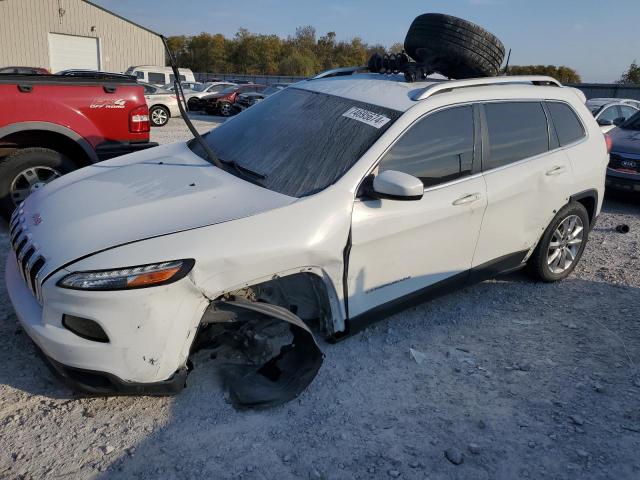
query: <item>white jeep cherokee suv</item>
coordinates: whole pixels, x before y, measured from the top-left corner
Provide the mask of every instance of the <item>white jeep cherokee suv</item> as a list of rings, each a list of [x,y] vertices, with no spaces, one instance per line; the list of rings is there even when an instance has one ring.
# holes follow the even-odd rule
[[[260,325],[285,325],[294,339],[287,345],[272,346],[268,363],[264,354],[232,379],[228,388],[239,403],[250,405],[275,403],[296,396],[314,377],[323,359],[311,331],[333,340],[346,336],[389,311],[462,285],[526,266],[543,281],[563,280],[576,267],[601,207],[608,159],[604,136],[578,94],[547,77],[504,77],[408,83],[397,75],[357,74],[304,81],[285,89],[211,131],[203,138],[219,158],[212,162],[198,142],[176,143],[106,161],[68,174],[30,196],[9,223],[13,249],[7,261],[6,284],[19,320],[54,369],[77,388],[98,393],[172,393],[184,387],[190,355],[203,336],[235,338],[235,345],[260,345]]]

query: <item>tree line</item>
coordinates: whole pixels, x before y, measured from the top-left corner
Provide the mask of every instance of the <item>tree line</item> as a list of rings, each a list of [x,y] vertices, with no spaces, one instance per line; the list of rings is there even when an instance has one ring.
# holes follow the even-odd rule
[[[230,39],[221,34],[202,33],[195,36],[174,36],[168,38],[168,44],[179,65],[197,72],[226,73],[261,75],[309,76],[324,70],[345,66],[366,65],[368,58],[375,52],[384,53],[402,50],[402,44],[397,44],[388,49],[379,44],[370,45],[357,36],[348,41],[337,40],[335,31],[318,37],[312,25],[296,28],[295,35],[282,38],[276,35],[254,34],[245,29],[241,29]]]
[[[284,38],[271,34],[256,34],[242,28],[230,39],[221,34],[200,33],[194,36],[173,36],[168,38],[168,44],[179,66],[198,72],[258,75],[309,76],[325,70],[341,67],[366,65],[368,60],[373,53],[397,53],[403,51],[403,43],[396,43],[387,48],[383,45],[366,43],[359,37],[355,37],[350,40],[337,40],[335,32],[329,32],[324,35],[318,36],[314,26],[304,26],[296,29],[295,34]],[[575,69],[566,66],[544,65],[516,65],[508,67],[508,75],[549,75],[564,83],[581,83],[581,77]],[[640,83],[640,66],[634,61],[617,83]]]

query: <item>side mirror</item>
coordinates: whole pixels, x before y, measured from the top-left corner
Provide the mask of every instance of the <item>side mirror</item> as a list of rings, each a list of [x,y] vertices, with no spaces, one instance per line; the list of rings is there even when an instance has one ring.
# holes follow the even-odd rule
[[[374,177],[372,187],[371,196],[382,199],[405,200],[420,200],[423,196],[424,190],[424,186],[421,180],[409,174],[397,171],[387,170]]]
[[[613,120],[613,125],[618,126],[625,122],[625,118],[623,117],[619,117]]]
[[[614,122],[610,120],[606,119],[598,119],[597,122],[600,126],[613,126],[614,124]]]

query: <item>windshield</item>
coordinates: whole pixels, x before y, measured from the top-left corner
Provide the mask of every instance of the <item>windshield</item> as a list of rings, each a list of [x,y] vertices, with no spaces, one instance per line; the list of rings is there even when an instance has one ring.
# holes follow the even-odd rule
[[[640,111],[632,116],[625,122],[618,127],[625,130],[631,130],[640,131]]]
[[[205,140],[221,160],[228,163],[232,162],[263,177],[257,183],[269,189],[289,196],[300,197],[313,194],[336,182],[345,172],[349,170],[394,121],[400,116],[401,112],[344,98],[293,88],[287,88],[277,95],[271,96],[206,134]],[[206,158],[200,146],[192,141],[189,146],[201,157]]]
[[[208,86],[209,85],[203,84],[195,84],[190,88],[194,91],[197,92],[201,92],[205,90]]]

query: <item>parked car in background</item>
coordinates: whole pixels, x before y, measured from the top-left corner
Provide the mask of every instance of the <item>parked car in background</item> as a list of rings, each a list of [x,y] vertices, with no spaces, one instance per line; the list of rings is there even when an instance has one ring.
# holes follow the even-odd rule
[[[75,169],[117,156],[158,145],[149,141],[149,110],[145,102],[143,89],[133,78],[122,76],[101,76],[96,74],[92,77],[82,77],[51,75],[0,75],[0,214],[7,220],[15,207],[32,193],[51,181]]]
[[[0,74],[14,74],[37,75],[45,75],[50,73],[48,69],[39,67],[15,66],[11,66],[7,67],[0,67]]]
[[[175,78],[171,67],[159,66],[133,66],[128,68],[125,74],[135,76],[139,81],[159,86],[162,86],[174,82]],[[186,68],[179,68],[180,82],[196,82],[195,78],[191,70]]]
[[[633,116],[608,133],[607,136],[611,146],[610,161],[608,165],[606,183],[607,187],[619,190],[640,192],[640,111]]]
[[[261,92],[250,92],[239,94],[234,106],[236,110],[241,111],[265,99],[265,98],[286,88],[292,84],[286,83],[277,83],[269,86]]]
[[[181,82],[181,86],[186,95],[187,91],[193,91],[198,88],[202,86],[203,84],[199,82]],[[164,89],[170,91],[174,91],[175,87],[175,83],[169,83],[161,87]]]
[[[185,92],[186,102],[187,100],[187,106],[189,110],[197,111],[202,110],[200,99],[205,96],[219,93],[226,88],[236,86],[236,84],[229,82],[217,81],[215,82],[208,82],[197,87],[193,90],[189,92]]]
[[[238,95],[251,92],[261,92],[268,88],[264,85],[256,84],[242,84],[228,87],[219,93],[211,95],[203,96],[200,100],[199,108],[209,114],[214,115],[230,116],[237,112],[232,106],[236,102]]]
[[[139,82],[144,88],[144,94],[149,110],[149,115],[152,126],[161,127],[167,124],[171,117],[176,117],[181,115],[179,108],[176,93],[148,83]]]
[[[607,132],[619,125],[639,111],[637,107],[633,105],[633,101],[620,99],[602,98],[595,98],[587,100],[586,104],[600,126],[603,133]]]

